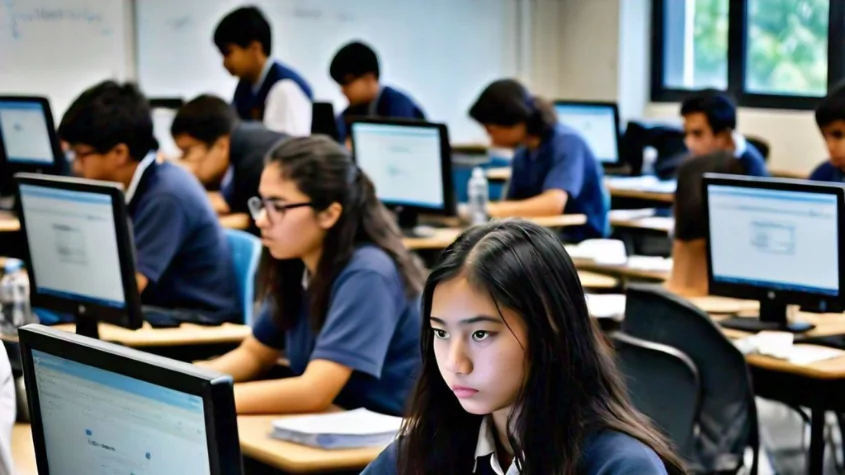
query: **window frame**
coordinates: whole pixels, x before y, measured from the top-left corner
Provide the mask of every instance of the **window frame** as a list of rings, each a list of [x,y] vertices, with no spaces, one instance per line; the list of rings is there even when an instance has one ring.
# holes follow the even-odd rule
[[[748,0],[729,0],[728,43],[727,92],[736,99],[737,105],[742,107],[805,110],[813,110],[823,98],[814,96],[783,94],[764,94],[745,90],[748,14]],[[666,35],[664,17],[666,3],[678,0],[653,0],[651,16],[651,102],[681,102],[694,94],[696,90],[668,87],[664,85],[665,62],[664,47]],[[827,84],[828,90],[845,79],[845,0],[830,0],[829,9],[828,54],[828,67]]]

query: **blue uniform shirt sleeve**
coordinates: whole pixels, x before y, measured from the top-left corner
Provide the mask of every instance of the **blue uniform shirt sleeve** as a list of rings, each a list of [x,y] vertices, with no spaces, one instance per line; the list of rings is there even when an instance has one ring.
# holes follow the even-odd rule
[[[826,182],[830,181],[834,181],[832,172],[833,168],[828,162],[824,162],[815,168],[810,175],[808,179],[814,181],[822,181]]]
[[[361,475],[395,475],[398,471],[398,442],[394,441],[383,451],[379,455],[375,460],[368,465]]]
[[[152,283],[156,283],[161,276],[167,269],[186,238],[185,233],[188,218],[183,208],[175,197],[168,195],[163,195],[151,198],[140,205],[133,219],[133,230],[137,256],[137,271],[143,275]]]
[[[341,274],[335,284],[330,306],[325,323],[318,336],[310,360],[321,359],[331,361],[380,379],[386,355],[400,316],[400,311],[390,289],[398,283],[391,282],[382,275],[371,270],[356,270],[351,272]]]
[[[277,349],[283,349],[284,345],[285,333],[279,329],[273,320],[273,307],[269,300],[265,300],[258,315],[253,326],[253,337],[261,343],[266,346]]]
[[[585,450],[582,463],[584,469],[582,473],[589,475],[668,475],[663,462],[652,449],[641,442],[625,434],[610,431],[606,431],[595,436]]]
[[[411,100],[404,96],[397,94],[392,100],[388,100],[386,105],[385,116],[389,117],[413,119],[418,116],[416,107]]]
[[[761,177],[768,177],[769,173],[762,156],[758,153],[747,151],[738,158],[748,176]]]
[[[584,183],[584,164],[590,152],[587,143],[578,136],[573,134],[564,134],[553,138],[554,142],[551,150],[553,154],[553,163],[547,174],[543,183],[543,192],[555,189],[565,191],[572,200],[581,194]]]

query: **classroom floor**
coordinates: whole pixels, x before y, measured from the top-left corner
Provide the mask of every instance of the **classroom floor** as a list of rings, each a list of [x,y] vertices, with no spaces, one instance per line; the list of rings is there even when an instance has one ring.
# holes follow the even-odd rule
[[[797,475],[806,473],[806,455],[809,444],[809,428],[805,426],[800,416],[793,410],[785,405],[758,398],[757,401],[758,413],[761,424],[761,438],[764,445],[768,450],[768,461],[765,456],[761,460],[759,475]],[[828,414],[829,420],[829,434],[828,441],[833,440],[834,446],[826,444],[825,475],[836,475],[844,472],[838,470],[833,454],[841,461],[842,457],[842,442],[839,429],[832,414]]]

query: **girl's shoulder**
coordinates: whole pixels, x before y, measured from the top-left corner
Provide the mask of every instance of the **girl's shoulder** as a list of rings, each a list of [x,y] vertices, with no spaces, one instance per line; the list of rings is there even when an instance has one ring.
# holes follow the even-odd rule
[[[584,447],[582,463],[585,473],[591,475],[609,475],[635,473],[645,475],[666,475],[667,471],[664,464],[655,451],[642,442],[624,433],[611,430],[604,430],[587,437]]]

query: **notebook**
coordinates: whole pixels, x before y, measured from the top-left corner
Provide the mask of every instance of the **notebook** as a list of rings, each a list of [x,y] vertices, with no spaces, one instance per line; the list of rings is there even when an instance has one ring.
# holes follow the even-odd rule
[[[360,448],[387,445],[396,437],[402,422],[402,418],[380,414],[364,409],[358,409],[347,411],[327,414],[309,415],[288,417],[274,421],[271,436],[277,439],[309,446],[330,449]]]

